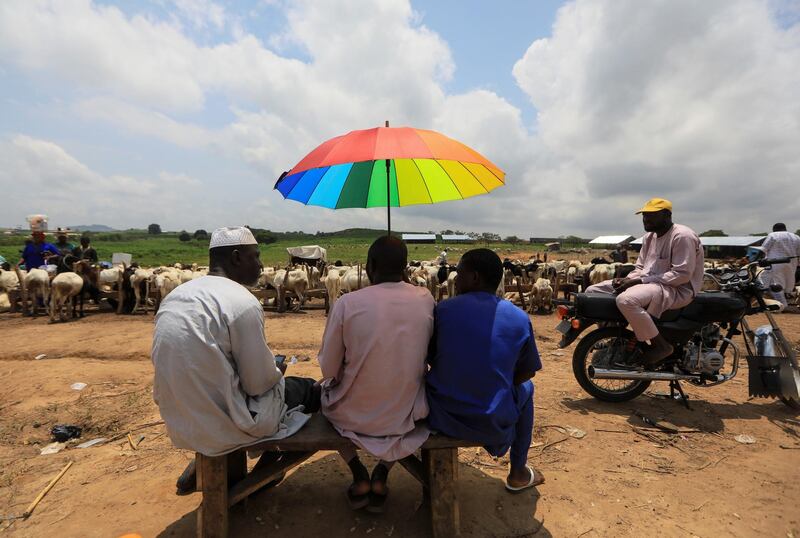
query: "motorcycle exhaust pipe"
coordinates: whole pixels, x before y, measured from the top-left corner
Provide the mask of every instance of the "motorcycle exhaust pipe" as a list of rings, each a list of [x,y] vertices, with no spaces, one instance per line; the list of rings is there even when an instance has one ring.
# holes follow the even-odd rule
[[[700,380],[701,376],[699,375],[680,374],[664,372],[633,371],[629,370],[596,368],[593,366],[588,366],[588,373],[589,377],[595,379],[612,379],[631,380],[682,381]]]

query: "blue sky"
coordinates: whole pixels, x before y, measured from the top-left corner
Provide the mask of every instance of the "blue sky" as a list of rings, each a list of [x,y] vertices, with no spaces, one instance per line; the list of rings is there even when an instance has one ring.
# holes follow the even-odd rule
[[[9,195],[0,210],[0,226],[22,226],[26,214],[46,212],[54,225],[101,223],[117,227],[142,227],[155,220],[168,229],[195,229],[242,223],[275,229],[331,230],[356,226],[382,227],[384,214],[376,211],[332,211],[286,202],[271,188],[275,178],[326,138],[384,121],[436,129],[475,147],[507,171],[507,185],[489,195],[461,202],[403,208],[396,212],[396,224],[406,230],[452,229],[529,236],[638,232],[641,225],[631,211],[653,195],[673,198],[678,219],[697,228],[722,228],[735,234],[764,230],[776,219],[791,222],[799,212],[800,108],[795,91],[800,85],[800,10],[793,0],[652,0],[593,0],[516,2],[375,0],[222,2],[214,0],[93,1],[89,0],[9,0],[0,4],[0,188]],[[721,207],[748,209],[734,217]],[[757,179],[762,189],[743,188]]]

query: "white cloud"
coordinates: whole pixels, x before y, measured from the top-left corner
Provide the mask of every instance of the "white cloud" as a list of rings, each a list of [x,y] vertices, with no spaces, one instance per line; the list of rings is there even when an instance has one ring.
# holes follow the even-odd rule
[[[791,24],[791,3],[751,0],[666,1],[576,0],[560,9],[551,37],[535,41],[514,68],[514,76],[537,110],[536,125],[524,125],[520,111],[499,94],[479,89],[451,95],[444,88],[457,72],[447,43],[421,21],[407,0],[324,2],[306,0],[282,3],[287,23],[281,34],[256,36],[238,28],[235,10],[207,0],[175,0],[175,14],[166,21],[80,0],[0,2],[0,66],[38,81],[42,90],[71,102],[71,112],[84,121],[109,123],[149,140],[158,139],[185,150],[249,165],[267,193],[240,208],[217,208],[215,216],[272,228],[327,229],[360,225],[382,225],[382,211],[329,211],[298,206],[269,191],[275,177],[324,140],[347,131],[384,123],[436,129],[475,147],[507,172],[508,185],[487,196],[463,202],[405,208],[396,212],[396,225],[408,229],[458,228],[524,236],[638,231],[640,225],[631,210],[658,193],[675,198],[677,219],[702,229],[714,227],[739,232],[762,231],[771,220],[791,220],[800,208],[796,179],[800,170],[800,104],[795,95],[800,84],[800,30]],[[232,34],[203,45],[183,29],[183,20],[201,32],[234,27]],[[302,49],[302,60],[286,51]]]
[[[154,178],[140,178],[122,174],[103,174],[91,169],[55,143],[23,135],[17,135],[10,139],[0,141],[0,182],[6,199],[20,201],[3,210],[12,222],[22,222],[27,212],[41,212],[49,215],[56,225],[106,222],[121,227],[143,227],[148,222],[158,222],[170,229],[202,224],[203,219],[197,219],[199,213],[217,220],[217,213],[206,200],[200,181],[182,173],[159,172]]]
[[[216,2],[209,0],[173,0],[181,15],[185,18],[195,27],[201,29],[212,27],[218,30],[224,28],[227,18],[225,8]]]
[[[765,229],[767,222],[798,215],[800,158],[796,150],[800,142],[800,101],[796,98],[800,82],[800,29],[780,27],[764,2],[746,0],[670,1],[656,2],[581,0],[561,8],[551,38],[536,40],[513,69],[516,79],[538,110],[538,132],[544,145],[562,159],[573,162],[584,172],[589,199],[577,201],[588,209],[594,200],[616,209],[651,196],[662,195],[674,198],[677,216],[702,228],[716,227],[745,233]],[[612,218],[597,216],[607,230]]]

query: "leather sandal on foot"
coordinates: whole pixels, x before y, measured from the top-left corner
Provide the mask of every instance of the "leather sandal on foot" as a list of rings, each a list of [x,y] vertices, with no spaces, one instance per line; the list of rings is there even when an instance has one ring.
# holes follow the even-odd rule
[[[354,510],[358,510],[362,508],[367,507],[370,502],[370,494],[369,492],[361,494],[355,494],[354,491],[356,484],[354,481],[349,487],[346,492],[346,496],[348,501],[349,506]]]
[[[545,479],[544,475],[540,472],[534,470],[531,466],[526,466],[530,473],[530,479],[528,483],[522,486],[518,487],[513,486],[509,485],[507,481],[505,483],[505,487],[509,492],[514,493],[519,493],[529,488],[535,487],[544,483]]]
[[[369,494],[369,502],[366,510],[371,513],[380,514],[384,512],[385,503],[388,496],[389,490],[386,485],[389,469],[385,466],[379,463],[373,470],[371,478],[371,483],[373,486],[376,482],[384,484],[385,493],[379,493],[375,492],[373,487]]]

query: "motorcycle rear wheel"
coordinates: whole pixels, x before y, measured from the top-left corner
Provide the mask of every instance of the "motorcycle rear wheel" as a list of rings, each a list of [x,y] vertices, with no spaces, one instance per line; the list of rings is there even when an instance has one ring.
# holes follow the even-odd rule
[[[575,378],[584,390],[592,396],[600,400],[610,402],[624,402],[635,398],[644,392],[652,382],[648,380],[595,380],[589,377],[587,370],[591,364],[591,352],[596,349],[596,345],[606,340],[612,343],[617,339],[621,338],[626,341],[634,336],[630,330],[617,327],[606,327],[594,331],[586,335],[575,348],[572,365]]]

